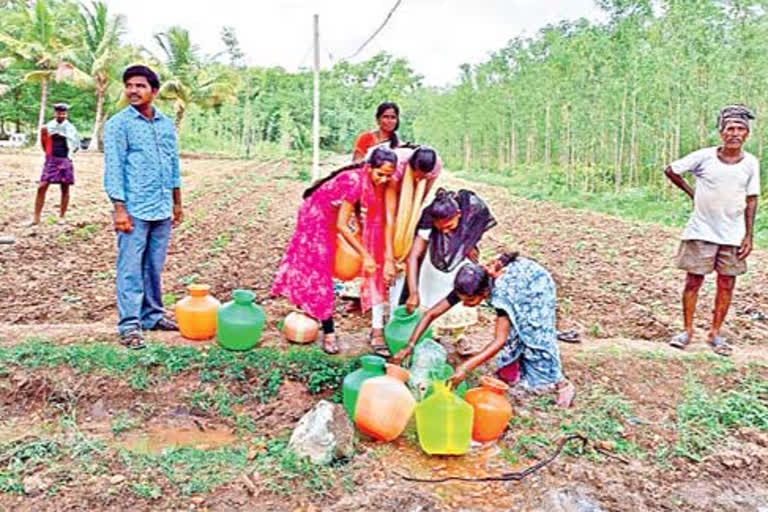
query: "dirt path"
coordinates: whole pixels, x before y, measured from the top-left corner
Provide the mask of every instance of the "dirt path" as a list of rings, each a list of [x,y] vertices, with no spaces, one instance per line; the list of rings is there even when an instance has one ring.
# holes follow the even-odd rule
[[[500,223],[485,238],[482,249],[486,257],[505,249],[514,249],[543,263],[553,274],[558,285],[560,327],[577,329],[591,339],[619,337],[664,341],[680,327],[679,298],[683,275],[672,264],[677,242],[677,230],[516,198],[503,188],[467,183],[447,177],[442,185],[471,187],[489,200]],[[40,159],[36,154],[0,155],[0,167],[10,170],[10,178],[0,186],[0,196],[9,207],[0,211],[0,232],[17,236],[16,245],[0,247],[0,324],[114,322],[114,236],[111,231],[109,206],[101,189],[101,156],[84,155],[77,160],[77,185],[73,190],[70,217],[67,226],[52,225],[58,191],[51,188],[44,216],[47,222],[35,231],[18,226],[28,216]],[[262,163],[231,160],[184,159],[183,166],[186,223],[174,236],[163,281],[170,299],[183,297],[185,283],[197,280],[212,284],[214,294],[225,301],[233,287],[251,287],[277,320],[287,309],[284,303],[273,303],[267,298],[273,272],[292,230],[298,197],[305,184],[291,179],[295,174],[289,161]],[[768,266],[768,253],[756,250],[750,258],[751,271],[739,281],[725,333],[736,345],[758,344],[768,338],[768,274],[759,270]],[[708,322],[714,295],[713,279],[708,279],[702,292],[697,313],[697,327],[702,335]],[[355,331],[366,325],[354,318],[342,322],[342,327]]]

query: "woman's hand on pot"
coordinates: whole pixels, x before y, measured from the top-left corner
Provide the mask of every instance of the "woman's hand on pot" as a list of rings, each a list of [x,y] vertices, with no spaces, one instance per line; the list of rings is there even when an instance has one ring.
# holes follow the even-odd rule
[[[455,389],[460,383],[466,379],[466,371],[463,366],[459,366],[454,372],[454,373],[448,380],[451,387]]]
[[[399,365],[409,356],[412,350],[412,345],[408,345],[402,349],[398,352],[392,357],[392,364]]]
[[[418,293],[411,293],[408,298],[405,305],[408,314],[412,314],[416,308],[418,308],[420,302],[420,298]]]

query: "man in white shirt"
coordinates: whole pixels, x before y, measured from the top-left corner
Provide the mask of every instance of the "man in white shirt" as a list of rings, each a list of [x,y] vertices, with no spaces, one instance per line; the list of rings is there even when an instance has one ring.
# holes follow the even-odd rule
[[[684,331],[673,338],[669,344],[683,350],[692,340],[694,315],[699,290],[706,275],[714,270],[718,273],[714,314],[707,340],[717,354],[730,355],[731,348],[720,335],[720,330],[730,305],[736,277],[746,272],[746,259],[752,250],[753,229],[760,186],[759,161],[752,155],[742,150],[749,133],[754,115],[744,105],[731,105],[722,109],[718,117],[718,127],[723,145],[698,150],[670,164],[665,171],[667,177],[694,200],[694,210],[684,231],[678,255],[678,267],[687,272],[683,297]],[[695,177],[695,193],[680,175],[690,171]]]

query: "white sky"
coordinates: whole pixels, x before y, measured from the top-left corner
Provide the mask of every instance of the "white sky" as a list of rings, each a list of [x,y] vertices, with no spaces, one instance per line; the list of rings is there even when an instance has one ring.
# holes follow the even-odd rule
[[[127,42],[154,48],[151,35],[176,24],[189,29],[193,41],[204,53],[211,54],[223,50],[220,34],[223,25],[233,26],[249,64],[261,66],[281,66],[291,71],[312,64],[312,14],[320,14],[321,67],[327,68],[336,60],[350,56],[382,22],[396,0],[203,0],[106,0],[112,10],[126,15],[128,27]],[[454,82],[458,77],[458,65],[467,62],[474,64],[485,60],[490,52],[501,48],[512,38],[520,35],[532,36],[544,25],[566,19],[603,19],[601,12],[591,0],[403,0],[388,24],[354,61],[364,60],[381,51],[407,58],[416,72],[423,75],[428,85],[441,85]]]

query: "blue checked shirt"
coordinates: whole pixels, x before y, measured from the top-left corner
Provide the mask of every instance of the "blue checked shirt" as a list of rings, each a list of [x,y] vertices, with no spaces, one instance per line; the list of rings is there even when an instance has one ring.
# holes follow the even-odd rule
[[[154,119],[146,119],[132,105],[115,114],[106,124],[104,138],[104,157],[105,161],[104,182],[105,191],[111,200],[124,202],[128,213],[133,217],[146,221],[161,220],[172,217],[172,190],[181,186],[178,150],[175,128],[172,120],[154,108]]]

